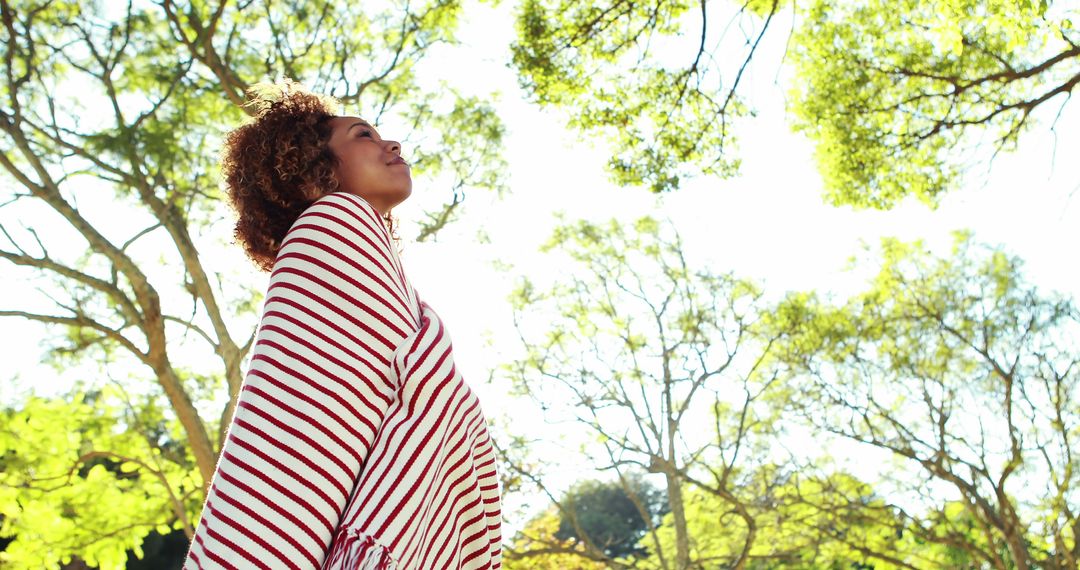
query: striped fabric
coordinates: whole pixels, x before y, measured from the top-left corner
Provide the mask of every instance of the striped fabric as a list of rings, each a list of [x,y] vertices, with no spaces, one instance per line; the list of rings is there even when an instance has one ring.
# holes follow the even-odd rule
[[[249,370],[184,568],[267,568],[386,569],[499,568],[501,559],[500,496],[493,448],[479,401],[455,368],[449,336],[436,314],[420,300],[404,275],[399,257],[376,210],[360,197],[336,191],[319,199],[301,215],[288,232],[272,272]]]

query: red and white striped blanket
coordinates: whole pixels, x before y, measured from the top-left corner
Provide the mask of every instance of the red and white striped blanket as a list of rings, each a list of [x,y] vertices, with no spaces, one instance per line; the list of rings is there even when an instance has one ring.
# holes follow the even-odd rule
[[[298,218],[289,231],[273,268],[251,359],[236,410],[184,568],[472,569],[501,567],[501,503],[493,447],[479,401],[455,367],[450,339],[438,317],[419,297],[406,278],[396,250],[376,210],[359,196],[336,191],[319,199]]]

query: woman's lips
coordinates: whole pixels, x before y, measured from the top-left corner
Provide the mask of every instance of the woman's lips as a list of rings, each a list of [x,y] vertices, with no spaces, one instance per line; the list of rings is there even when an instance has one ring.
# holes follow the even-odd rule
[[[388,164],[392,165],[397,164],[403,164],[407,165],[409,164],[400,157],[396,157],[396,158],[388,163]]]

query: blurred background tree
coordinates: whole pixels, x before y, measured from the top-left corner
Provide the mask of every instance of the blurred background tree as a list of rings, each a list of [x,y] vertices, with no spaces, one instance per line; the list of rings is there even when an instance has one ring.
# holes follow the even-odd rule
[[[629,473],[619,481],[584,480],[576,483],[561,496],[550,508],[539,513],[526,524],[516,538],[519,551],[507,558],[506,568],[605,568],[604,563],[623,558],[639,558],[648,555],[648,548],[638,544],[650,527],[657,525],[666,511],[667,502],[663,492],[652,485],[639,474]]]
[[[631,473],[618,483],[608,483],[600,481],[583,481],[576,484],[563,496],[562,505],[564,509],[555,537],[561,540],[589,541],[606,555],[613,558],[642,555],[646,550],[636,545],[651,524],[656,524],[665,512],[666,502],[664,494],[650,484],[639,475]]]
[[[1072,300],[1041,291],[1024,281],[1019,259],[974,242],[969,234],[960,233],[950,257],[933,257],[919,244],[888,240],[882,244],[878,273],[868,290],[841,303],[826,302],[806,293],[789,296],[772,316],[780,330],[798,331],[778,342],[773,353],[791,391],[785,407],[818,431],[886,452],[897,461],[877,485],[913,498],[927,509],[903,512],[901,531],[926,546],[908,562],[915,568],[963,567],[1075,569],[1080,551],[1077,459],[1072,448],[1080,418],[1075,402],[1080,384],[1080,352],[1076,351],[1080,316]]]
[[[579,265],[543,292],[525,280],[514,295],[526,357],[507,367],[517,389],[534,401],[551,424],[570,423],[586,430],[599,445],[579,451],[600,472],[635,468],[664,476],[668,513],[639,539],[640,555],[617,556],[588,541],[566,543],[567,529],[534,522],[507,553],[512,560],[571,554],[614,568],[973,568],[1075,568],[1077,551],[1077,459],[1070,444],[1080,426],[1080,412],[1074,404],[1080,378],[1080,356],[1075,349],[1080,315],[1070,299],[1042,293],[1024,281],[1019,260],[960,233],[950,255],[933,257],[918,244],[889,239],[857,261],[855,267],[880,267],[868,290],[839,303],[821,299],[813,292],[790,293],[775,304],[765,302],[755,287],[733,277],[691,271],[675,235],[652,219],[642,219],[633,227],[577,222],[558,227],[550,244]],[[837,470],[827,450],[832,440],[884,452],[896,462],[882,464],[877,481],[865,482]],[[572,509],[575,490],[556,500],[540,464],[516,461],[509,453],[509,467],[551,498],[561,513]],[[793,453],[783,450],[799,430],[816,442]],[[540,332],[528,316],[545,318]]]
[[[761,488],[747,484],[757,470],[776,458],[769,446],[780,425],[776,412],[763,404],[767,392],[780,388],[775,378],[758,373],[780,331],[760,329],[761,293],[752,282],[694,267],[683,254],[681,239],[672,226],[645,217],[630,225],[579,221],[558,226],[545,249],[567,256],[574,268],[545,291],[523,279],[512,299],[525,356],[505,368],[516,390],[542,407],[549,422],[570,422],[590,435],[596,446],[581,451],[599,471],[614,471],[625,485],[628,469],[659,476],[674,538],[665,549],[643,498],[637,508],[648,525],[642,546],[665,567],[686,568],[701,562],[692,560],[692,542],[684,501],[687,485],[712,495],[735,515],[724,528],[743,545],[722,563],[744,568],[756,539],[756,527],[749,505]],[[508,459],[510,468],[546,492],[541,467]],[[584,542],[586,556],[612,564],[629,564],[616,554],[605,552],[603,546]]]

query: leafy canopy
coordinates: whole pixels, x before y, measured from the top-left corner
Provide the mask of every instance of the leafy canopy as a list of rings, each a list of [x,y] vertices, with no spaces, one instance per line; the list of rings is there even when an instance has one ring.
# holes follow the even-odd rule
[[[525,0],[517,11],[518,38],[513,46],[513,63],[523,88],[539,104],[566,110],[570,125],[606,141],[613,149],[607,167],[617,185],[643,185],[655,192],[675,191],[684,179],[697,175],[734,176],[740,163],[734,145],[739,128],[747,128],[755,111],[745,85],[747,76],[763,67],[761,45],[784,47],[782,66],[792,66],[791,107],[795,127],[813,140],[826,198],[834,204],[888,209],[909,195],[932,205],[961,184],[963,172],[990,153],[1015,149],[1024,133],[1040,120],[1054,123],[1080,81],[1080,11],[1075,2],[1040,0],[874,0],[790,2],[776,0],[700,3],[682,2]],[[778,30],[793,30],[786,40]]]

